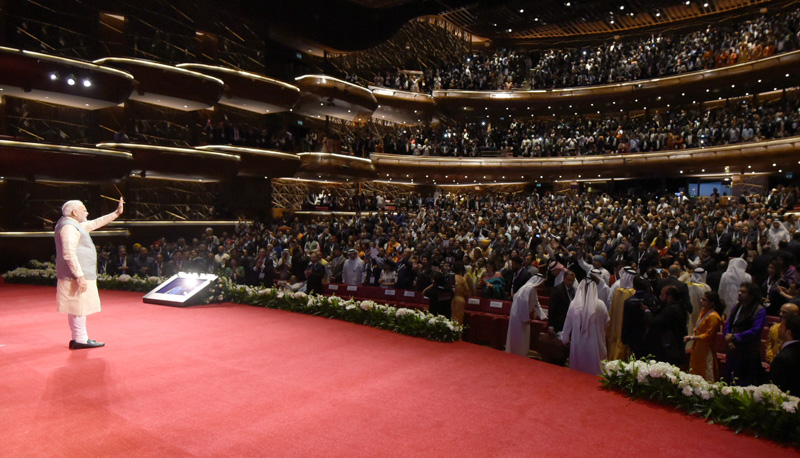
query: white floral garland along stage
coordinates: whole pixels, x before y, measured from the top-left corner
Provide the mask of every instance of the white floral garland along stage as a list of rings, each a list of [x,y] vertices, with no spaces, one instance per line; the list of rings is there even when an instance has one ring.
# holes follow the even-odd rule
[[[797,409],[800,398],[784,392],[772,384],[742,387],[729,385],[724,382],[708,382],[703,377],[683,372],[677,367],[670,364],[653,360],[636,360],[632,358],[627,362],[620,360],[604,361],[601,379],[604,386],[621,390],[635,398],[644,398],[670,404],[691,414],[701,416],[712,423],[720,423],[733,429],[737,432],[746,431],[781,442],[800,444],[800,414]]]
[[[228,279],[221,278],[212,291],[213,300],[240,303],[292,311],[348,321],[412,336],[443,342],[453,342],[461,339],[463,326],[442,316],[432,314],[423,310],[390,306],[369,300],[361,301],[339,297],[295,292],[274,288],[260,288],[235,284]]]
[[[235,284],[231,280],[222,277],[213,285],[207,302],[220,302],[224,301],[284,310],[338,319],[387,330],[402,334],[443,342],[452,342],[460,340],[463,332],[463,326],[442,316],[435,315],[423,310],[390,306],[370,301],[357,301],[334,296],[326,296],[314,294],[297,293],[275,288],[262,288]],[[43,263],[36,261],[30,261],[27,267],[23,267],[7,272],[4,276],[6,282],[42,285],[55,285],[57,281],[55,267],[52,263]],[[140,278],[125,274],[118,276],[100,275],[97,281],[99,289],[148,292],[167,279],[158,277]]]

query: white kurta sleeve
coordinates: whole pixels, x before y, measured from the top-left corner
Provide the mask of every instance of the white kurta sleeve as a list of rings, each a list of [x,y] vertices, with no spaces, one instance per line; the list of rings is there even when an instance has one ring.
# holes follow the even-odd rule
[[[89,232],[98,229],[115,220],[118,216],[116,212],[113,212],[108,214],[90,221],[88,221],[81,223],[85,229]]]
[[[58,235],[59,235],[63,249],[62,255],[70,270],[73,276],[77,278],[84,276],[77,257],[77,249],[80,238],[80,233],[76,227],[66,224],[61,229]]]

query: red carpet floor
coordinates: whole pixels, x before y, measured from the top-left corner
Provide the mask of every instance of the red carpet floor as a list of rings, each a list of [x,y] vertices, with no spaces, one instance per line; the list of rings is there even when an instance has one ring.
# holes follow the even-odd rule
[[[183,456],[414,456],[452,457],[471,456],[576,456],[685,457],[689,455],[759,457],[797,456],[799,451],[733,432],[657,405],[632,401],[616,393],[602,390],[594,377],[466,343],[442,344],[328,319],[227,303],[183,309],[143,304],[139,293],[101,292],[103,312],[88,318],[90,337],[107,342],[106,348],[69,352],[67,318],[55,311],[55,288],[0,284],[0,456],[18,457]]]

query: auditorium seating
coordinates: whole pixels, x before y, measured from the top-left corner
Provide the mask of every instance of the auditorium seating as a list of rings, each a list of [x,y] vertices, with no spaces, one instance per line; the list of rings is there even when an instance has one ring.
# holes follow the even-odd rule
[[[509,318],[512,302],[508,301],[481,297],[469,297],[465,307],[463,340],[473,343],[490,346],[501,350],[505,347]],[[367,286],[357,286],[335,283],[331,283],[326,286],[325,294],[360,300],[371,300],[381,304],[385,304],[398,307],[428,310],[428,299],[419,292],[399,289]],[[535,320],[531,329],[531,349],[538,350],[539,334],[547,330],[547,322]],[[549,296],[540,295],[539,299],[543,310],[548,308]]]

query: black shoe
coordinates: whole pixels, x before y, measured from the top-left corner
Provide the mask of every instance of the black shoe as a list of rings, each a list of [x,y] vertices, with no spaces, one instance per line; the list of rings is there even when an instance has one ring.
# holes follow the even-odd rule
[[[69,343],[69,349],[84,349],[89,348],[104,347],[105,343],[89,339],[86,343],[79,343],[72,340]]]

